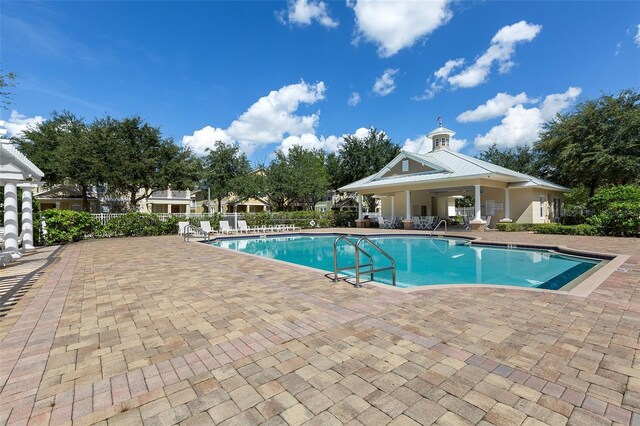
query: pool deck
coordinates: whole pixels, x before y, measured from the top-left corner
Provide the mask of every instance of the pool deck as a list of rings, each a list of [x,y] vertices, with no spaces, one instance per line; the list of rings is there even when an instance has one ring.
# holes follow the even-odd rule
[[[414,424],[581,425],[640,424],[640,239],[538,235],[523,233],[459,233],[489,241],[567,246],[574,249],[628,255],[621,267],[586,296],[512,288],[433,288],[409,293],[372,285],[357,289],[344,282],[334,283],[320,272],[194,243],[184,243],[180,236],[91,240],[66,246],[60,250],[42,249],[26,258],[24,263],[0,269],[0,281],[39,269],[34,283],[0,322],[0,424],[172,424],[409,425]]]

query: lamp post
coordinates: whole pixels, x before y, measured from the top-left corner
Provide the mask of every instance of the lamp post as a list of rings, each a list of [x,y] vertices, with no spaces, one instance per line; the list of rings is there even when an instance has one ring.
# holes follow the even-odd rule
[[[208,213],[211,214],[211,200],[210,191],[210,187],[207,188],[208,192],[208,199],[207,203]]]

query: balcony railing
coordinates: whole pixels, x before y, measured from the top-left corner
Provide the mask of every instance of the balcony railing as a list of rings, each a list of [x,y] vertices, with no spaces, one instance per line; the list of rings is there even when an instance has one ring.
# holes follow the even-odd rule
[[[148,198],[152,199],[163,198],[186,199],[190,199],[188,191],[184,190],[161,190],[160,191],[156,191]]]

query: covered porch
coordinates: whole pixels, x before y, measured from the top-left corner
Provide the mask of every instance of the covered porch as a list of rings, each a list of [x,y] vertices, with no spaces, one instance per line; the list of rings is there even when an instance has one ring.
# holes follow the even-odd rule
[[[481,179],[457,182],[442,182],[438,184],[406,186],[402,188],[380,188],[358,192],[359,220],[363,220],[363,196],[373,196],[381,200],[381,215],[385,218],[402,217],[403,229],[412,229],[414,225],[414,218],[432,216],[442,219],[448,219],[459,216],[467,217],[465,221],[473,230],[482,230],[486,228],[495,228],[496,224],[513,222],[524,223],[546,223],[558,220],[561,214],[562,200],[560,192],[534,188],[518,183],[502,182],[495,179]],[[456,209],[456,200],[472,197],[473,206],[462,209]]]

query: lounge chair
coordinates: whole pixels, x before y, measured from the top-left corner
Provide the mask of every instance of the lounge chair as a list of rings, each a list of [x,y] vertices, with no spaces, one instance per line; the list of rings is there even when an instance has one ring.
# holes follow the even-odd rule
[[[229,222],[227,221],[220,221],[219,224],[219,232],[223,233],[227,233],[227,234],[235,232],[234,229],[229,226]]]
[[[259,230],[259,228],[255,228],[251,227],[248,226],[246,221],[244,220],[238,220],[238,231],[247,233],[256,231],[257,233]]]
[[[216,234],[219,232],[216,230],[212,229],[212,227],[210,221],[200,221],[200,228],[204,235],[208,237],[212,234]]]
[[[189,223],[188,221],[181,221],[179,222],[178,223],[178,233],[179,235],[183,235],[186,227],[190,224]]]

